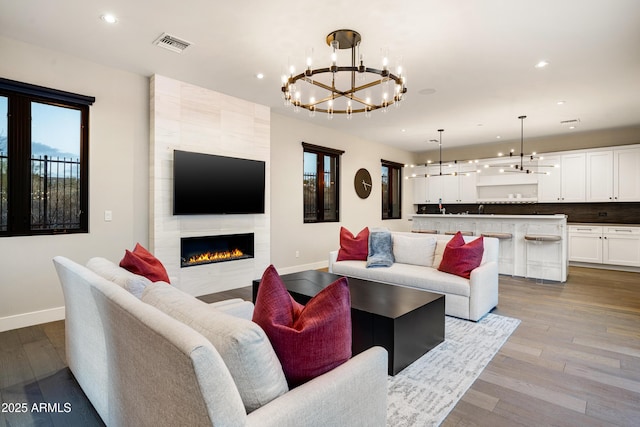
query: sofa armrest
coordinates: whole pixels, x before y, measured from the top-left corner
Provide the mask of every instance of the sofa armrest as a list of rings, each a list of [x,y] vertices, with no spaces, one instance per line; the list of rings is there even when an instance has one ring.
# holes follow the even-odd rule
[[[334,251],[329,252],[329,258],[328,271],[329,273],[333,273],[333,265],[336,261],[337,263],[338,252],[340,251],[336,250]]]
[[[387,395],[387,351],[380,347],[373,347],[355,356],[344,364],[288,392],[249,414],[247,418],[247,426],[278,427],[324,427],[328,426],[373,427],[386,425]]]
[[[492,309],[497,306],[498,302],[499,289],[498,284],[499,280],[498,265],[497,261],[491,261],[483,264],[472,271],[470,277],[469,319],[474,321],[478,320]]]

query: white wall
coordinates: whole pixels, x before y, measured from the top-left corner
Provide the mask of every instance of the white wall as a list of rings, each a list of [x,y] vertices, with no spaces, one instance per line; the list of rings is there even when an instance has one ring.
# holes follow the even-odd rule
[[[366,227],[386,227],[393,230],[408,231],[410,227],[408,220],[414,212],[412,202],[412,180],[402,180],[402,220],[381,220],[381,159],[408,164],[414,162],[414,154],[387,146],[371,142],[320,126],[271,113],[271,261],[281,274],[312,268],[326,267],[328,263],[328,251],[339,248],[339,229],[343,226],[355,233]],[[343,150],[341,161],[340,202],[340,222],[309,224],[303,224],[303,194],[302,190],[303,158],[302,142]],[[371,173],[373,180],[373,190],[368,199],[360,199],[355,192],[353,184],[355,172],[364,167]],[[369,119],[375,121],[375,114]],[[321,116],[317,120],[327,120]]]
[[[0,238],[0,331],[63,318],[63,296],[51,259],[58,254],[82,263],[92,256],[102,256],[115,260],[121,259],[125,248],[131,248],[137,241],[146,246],[148,239],[148,181],[149,171],[148,148],[149,141],[148,78],[106,67],[54,51],[0,37],[0,77],[96,97],[96,102],[90,109],[90,201],[89,233],[72,235],[11,237]],[[104,222],[104,210],[113,211],[113,222]]]
[[[62,236],[0,237],[0,331],[64,318],[63,296],[51,259],[58,254],[83,263],[93,256],[102,256],[117,262],[123,256],[125,248],[132,248],[136,242],[149,246],[149,78],[110,68],[51,50],[0,37],[0,77],[96,97],[96,101],[90,110],[90,233]],[[340,225],[356,232],[366,226],[382,226],[397,230],[409,230],[408,218],[413,214],[411,180],[403,181],[403,219],[381,221],[380,158],[402,163],[413,163],[414,154],[366,141],[322,127],[271,113],[271,262],[283,272],[326,266],[329,251],[338,247]],[[340,223],[302,224],[302,142],[346,150],[342,158],[341,205],[341,219]],[[368,168],[374,178],[374,190],[368,199],[360,200],[353,189],[353,176],[360,167]],[[104,222],[104,210],[113,211],[113,221]]]

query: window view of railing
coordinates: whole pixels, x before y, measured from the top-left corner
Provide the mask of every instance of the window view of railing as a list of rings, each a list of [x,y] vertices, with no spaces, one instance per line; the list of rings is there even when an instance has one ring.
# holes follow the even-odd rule
[[[339,169],[340,157],[343,151],[321,147],[303,143],[303,214],[305,223],[320,222],[331,222],[339,220]]]
[[[6,155],[6,153],[0,152],[0,231],[7,231],[8,211],[8,185],[7,172],[8,158]]]
[[[316,204],[317,196],[317,173],[304,173],[303,182],[303,194],[304,216],[304,221],[306,222],[315,220],[317,215],[317,202]]]
[[[88,232],[88,184],[89,108],[96,98],[0,78],[0,237]]]
[[[381,174],[382,200],[382,219],[401,219],[401,174],[402,166],[401,164],[385,160],[382,160]]]
[[[32,171],[31,230],[37,230],[42,229],[46,230],[51,229],[55,230],[62,229],[76,229],[80,227],[80,159],[52,158],[46,155],[31,159]]]
[[[316,173],[304,173],[303,197],[304,203],[304,220],[307,222],[316,220],[318,216],[318,209],[317,196],[318,182]],[[336,190],[334,174],[330,171],[324,172],[323,201],[323,216],[324,220],[335,220],[337,217],[336,194]]]
[[[386,166],[382,166],[382,175],[381,179],[382,195],[382,219],[389,219],[390,204],[389,187],[389,168]]]

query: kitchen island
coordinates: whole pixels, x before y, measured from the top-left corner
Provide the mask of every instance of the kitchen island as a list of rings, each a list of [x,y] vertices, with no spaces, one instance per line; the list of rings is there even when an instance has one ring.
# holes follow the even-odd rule
[[[567,216],[563,214],[545,215],[456,214],[415,214],[412,218],[412,231],[418,233],[432,233],[445,234],[460,231],[475,235],[491,233],[500,236],[500,248],[499,271],[503,274],[561,282],[565,282],[567,277],[568,257]],[[532,237],[532,236],[559,236],[559,240],[543,240]]]

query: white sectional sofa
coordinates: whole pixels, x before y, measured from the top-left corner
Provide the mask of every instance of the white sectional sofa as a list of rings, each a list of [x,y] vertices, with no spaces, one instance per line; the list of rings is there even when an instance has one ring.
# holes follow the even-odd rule
[[[438,293],[445,294],[445,314],[452,316],[475,321],[480,319],[498,304],[498,258],[499,244],[496,238],[484,238],[484,251],[481,264],[471,272],[470,279],[437,270],[446,244],[453,236],[397,232],[392,232],[393,246],[395,261],[391,267],[366,268],[366,261],[345,260],[337,262],[338,250],[329,253],[329,272],[345,276],[422,289]],[[479,237],[471,236],[463,238],[468,242]]]
[[[264,331],[250,320],[254,304],[238,299],[209,305],[163,282],[152,283],[103,259],[91,259],[87,268],[63,257],[55,257],[54,262],[64,293],[66,314],[65,325],[67,363],[81,387],[106,425],[111,426],[293,426],[386,426],[387,352],[379,347],[371,348],[332,370],[289,391],[278,360]]]

